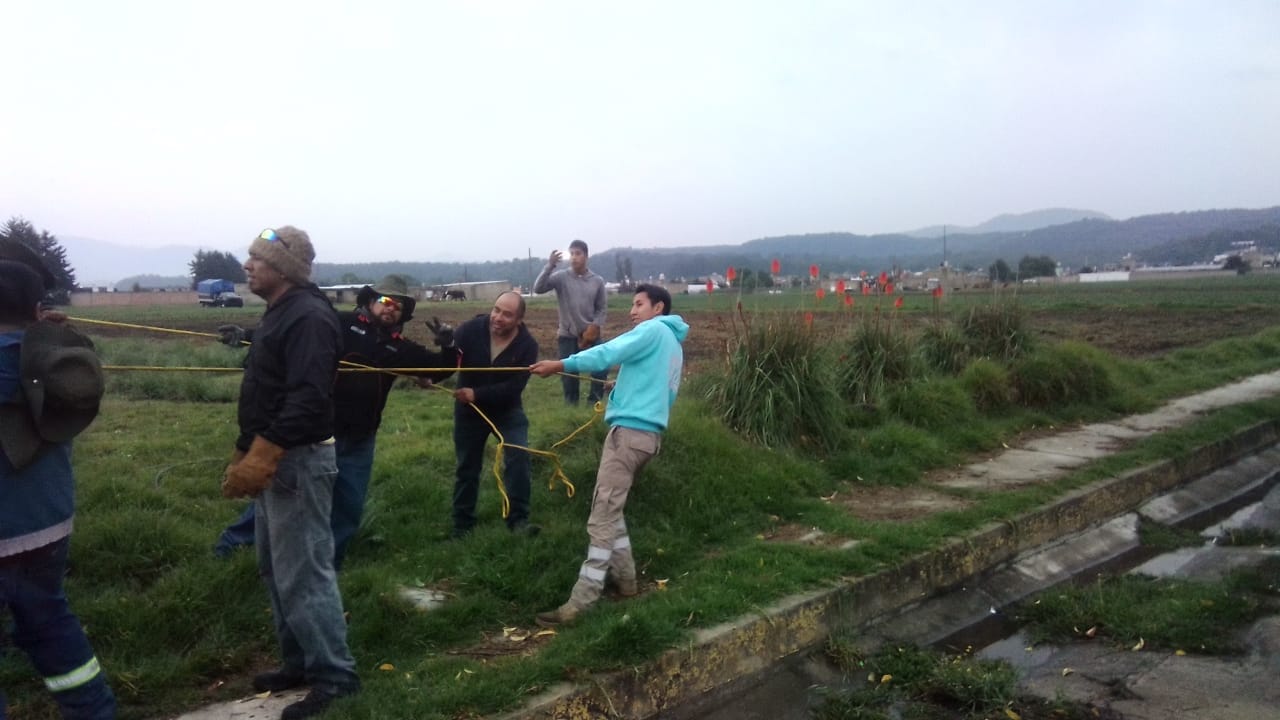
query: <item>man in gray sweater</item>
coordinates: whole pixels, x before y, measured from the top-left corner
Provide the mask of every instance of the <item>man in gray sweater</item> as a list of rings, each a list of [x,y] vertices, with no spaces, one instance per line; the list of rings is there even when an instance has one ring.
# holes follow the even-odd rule
[[[570,267],[559,270],[555,269],[563,256],[558,250],[552,252],[548,262],[535,281],[533,288],[534,293],[540,294],[555,289],[557,297],[559,318],[557,337],[558,357],[562,359],[582,350],[595,346],[603,340],[602,331],[605,322],[607,296],[604,279],[588,268],[588,246],[583,240],[575,239],[570,245]],[[591,387],[587,399],[589,405],[603,398],[608,370],[592,373]],[[566,404],[577,405],[579,401],[579,377],[562,376],[562,385]]]

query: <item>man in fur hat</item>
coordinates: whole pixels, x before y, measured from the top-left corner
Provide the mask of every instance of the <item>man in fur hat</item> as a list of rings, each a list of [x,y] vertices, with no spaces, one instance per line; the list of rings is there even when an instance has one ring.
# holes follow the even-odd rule
[[[90,340],[61,324],[38,320],[49,274],[35,253],[17,243],[0,241],[0,373],[0,607],[13,616],[13,643],[27,654],[66,718],[114,718],[116,702],[81,624],[70,610],[63,586],[74,514],[75,485],[71,463],[70,439],[85,429],[96,415],[103,390],[101,367]],[[5,716],[4,694],[0,690],[0,718]]]
[[[301,720],[324,712],[335,699],[358,692],[361,686],[347,642],[347,629],[333,563],[334,552],[330,516],[335,475],[333,384],[341,346],[341,326],[328,298],[309,280],[315,252],[308,234],[292,226],[265,230],[253,240],[244,266],[250,290],[268,302],[246,358],[238,406],[239,436],[222,484],[222,494],[227,498],[255,497],[255,531],[259,572],[267,586],[283,667],[252,679],[256,692],[276,692],[309,685],[307,697],[284,708],[281,720]]]
[[[373,467],[376,435],[389,393],[397,378],[391,373],[340,373],[334,387],[335,423],[335,450],[338,473],[334,486],[331,519],[335,550],[334,569],[340,569],[348,546],[359,528]],[[342,334],[342,360],[368,367],[387,368],[453,367],[456,357],[451,328],[435,319],[426,323],[442,350],[433,352],[402,335],[404,325],[412,319],[416,303],[405,281],[397,276],[389,276],[375,286],[366,286],[357,294],[357,305],[353,311],[338,313]],[[237,521],[223,531],[214,548],[215,554],[225,558],[238,546],[254,544],[254,506],[250,505]],[[251,339],[252,333],[232,324],[219,328],[225,343],[237,347]],[[422,383],[445,379],[449,372],[415,375]]]

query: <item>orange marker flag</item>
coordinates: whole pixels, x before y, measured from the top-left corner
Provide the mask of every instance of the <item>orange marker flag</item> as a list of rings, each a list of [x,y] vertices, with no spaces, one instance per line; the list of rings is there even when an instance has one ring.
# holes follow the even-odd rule
[[[846,286],[845,281],[842,279],[837,282],[835,290],[838,294],[844,294],[846,291]]]
[[[712,293],[714,289],[714,283],[709,280],[706,285],[706,290],[708,294]]]
[[[854,299],[852,295],[845,294],[844,297],[844,304],[849,307],[852,307],[854,304]]]
[[[780,264],[779,260],[775,258],[771,263],[771,274],[776,275],[780,274]]]
[[[824,299],[825,295],[825,291],[823,287],[818,287],[815,292],[815,295],[818,300]]]
[[[726,279],[731,282],[736,279],[736,269],[732,266],[728,266],[726,273]]]
[[[809,269],[810,276],[813,278],[817,278],[819,275],[819,268],[817,264],[812,264]]]
[[[903,296],[898,296],[894,303],[894,308],[901,308],[903,305]]]

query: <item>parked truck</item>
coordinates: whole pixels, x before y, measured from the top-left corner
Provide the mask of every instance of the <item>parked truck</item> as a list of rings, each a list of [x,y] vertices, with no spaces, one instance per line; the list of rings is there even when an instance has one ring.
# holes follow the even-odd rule
[[[234,283],[228,280],[220,279],[205,279],[197,282],[196,287],[199,305],[206,307],[243,307],[243,299],[235,291]]]

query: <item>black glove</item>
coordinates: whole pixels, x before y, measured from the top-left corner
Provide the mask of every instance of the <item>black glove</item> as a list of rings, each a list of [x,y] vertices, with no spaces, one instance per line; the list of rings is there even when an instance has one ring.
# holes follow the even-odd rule
[[[220,326],[216,329],[220,336],[220,342],[229,346],[235,347],[239,347],[245,339],[246,334],[245,329],[237,325],[228,324]]]
[[[443,349],[453,348],[454,344],[454,330],[451,325],[441,322],[438,318],[433,316],[431,320],[424,322],[428,329],[434,334],[434,343]]]

